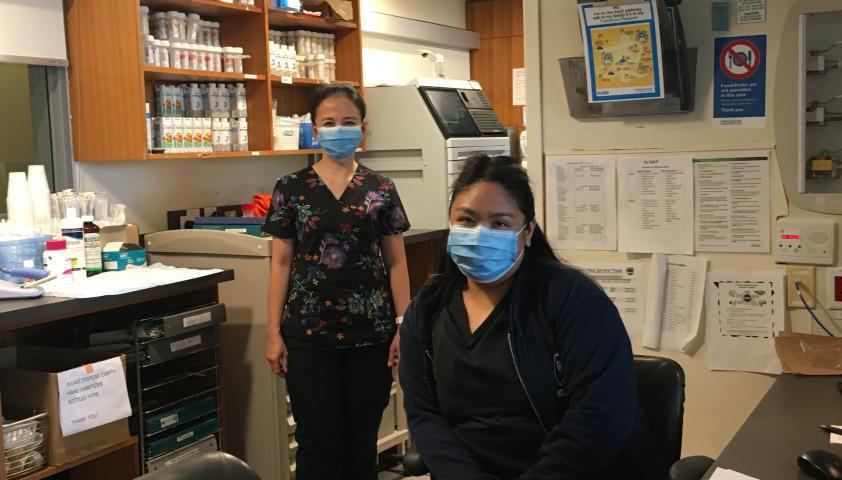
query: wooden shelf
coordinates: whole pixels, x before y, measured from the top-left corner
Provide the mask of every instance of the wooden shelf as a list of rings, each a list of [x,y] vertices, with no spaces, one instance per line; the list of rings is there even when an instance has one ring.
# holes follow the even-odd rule
[[[146,65],[144,68],[144,76],[146,80],[161,81],[181,81],[185,82],[192,81],[234,81],[238,82],[263,81],[266,77],[262,75],[234,73],[194,70],[176,69]]]
[[[360,86],[359,82],[347,81],[343,81],[325,82],[320,80],[304,78],[292,78],[292,84],[286,83],[282,81],[282,77],[276,76],[270,76],[273,86],[278,87],[283,87],[292,88],[296,87],[307,88],[318,85],[336,84],[349,85],[356,87]]]
[[[358,24],[351,22],[335,21],[307,15],[297,14],[277,9],[269,8],[269,26],[273,28],[284,28],[288,29],[295,28],[304,28],[322,31],[355,30]]]
[[[146,155],[146,159],[155,160],[182,159],[204,159],[227,158],[245,158],[261,156],[282,156],[305,155],[316,154],[322,151],[318,149],[306,149],[304,150],[276,150],[254,151],[222,152],[196,153],[151,153]]]
[[[126,448],[132,447],[136,448],[138,441],[137,437],[134,436],[125,441],[97,451],[96,452],[60,466],[48,466],[43,469],[28,475],[19,478],[18,480],[40,480],[89,462]]]
[[[187,13],[196,13],[202,16],[224,17],[228,16],[237,15],[261,14],[263,8],[256,6],[227,3],[217,0],[141,0],[141,5],[148,6],[150,10],[159,11],[163,11],[174,10]]]

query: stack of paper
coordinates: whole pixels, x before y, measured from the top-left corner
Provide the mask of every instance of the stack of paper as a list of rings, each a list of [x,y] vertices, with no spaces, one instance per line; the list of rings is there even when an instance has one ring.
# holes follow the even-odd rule
[[[721,468],[717,468],[713,474],[710,478],[710,480],[758,480],[753,477],[748,476],[735,471]]]

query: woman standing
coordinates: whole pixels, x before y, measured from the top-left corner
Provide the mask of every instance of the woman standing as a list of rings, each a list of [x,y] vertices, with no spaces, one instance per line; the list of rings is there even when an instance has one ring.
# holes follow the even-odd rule
[[[285,375],[297,429],[296,477],[300,480],[374,480],[376,476],[376,446],[379,423],[391,391],[392,373],[398,362],[396,322],[409,304],[409,284],[402,233],[410,227],[393,182],[357,163],[354,155],[364,136],[365,103],[353,87],[331,85],[314,90],[309,104],[315,135],[323,150],[322,159],[314,165],[281,178],[276,185],[263,231],[274,236],[269,289],[269,315],[266,357],[276,375]]]
[[[534,200],[526,173],[511,157],[482,157],[469,159],[455,183],[451,201],[447,268],[427,285],[411,305],[402,326],[400,375],[411,436],[425,464],[436,479],[507,480],[666,479],[666,472],[637,401],[631,344],[615,307],[602,290],[585,275],[560,263],[535,221]]]

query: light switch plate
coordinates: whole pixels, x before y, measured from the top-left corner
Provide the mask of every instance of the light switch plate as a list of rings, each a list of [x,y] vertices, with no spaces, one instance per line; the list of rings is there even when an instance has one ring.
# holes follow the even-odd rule
[[[804,219],[785,217],[777,221],[774,242],[777,263],[801,264],[834,265],[836,226],[835,221],[820,219]]]
[[[800,281],[802,294],[807,304],[811,308],[815,308],[815,297],[816,293],[815,284],[815,267],[809,266],[787,266],[787,303],[789,308],[803,308],[803,304],[800,299],[795,285],[795,281]]]

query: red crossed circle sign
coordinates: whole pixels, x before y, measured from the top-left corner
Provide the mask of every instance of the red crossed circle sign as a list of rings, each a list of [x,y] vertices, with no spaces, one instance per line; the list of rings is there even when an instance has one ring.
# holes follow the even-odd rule
[[[754,42],[744,39],[737,39],[727,44],[720,54],[719,62],[721,70],[729,77],[736,80],[743,80],[753,75],[757,70],[761,61],[760,51]]]

